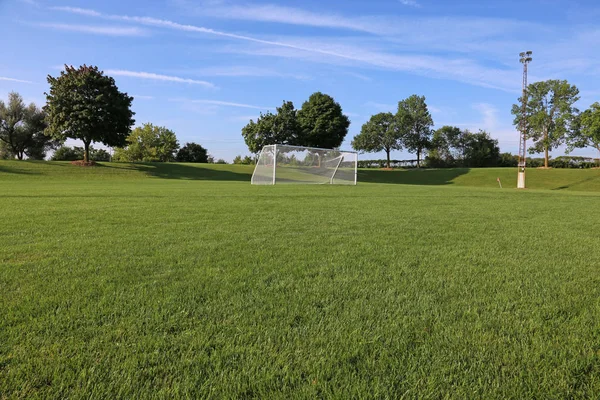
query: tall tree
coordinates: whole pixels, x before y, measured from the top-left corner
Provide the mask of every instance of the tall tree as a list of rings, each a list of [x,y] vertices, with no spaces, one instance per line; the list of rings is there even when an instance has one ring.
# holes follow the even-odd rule
[[[44,135],[44,130],[46,126],[44,121],[45,113],[32,103],[27,107],[19,93],[11,92],[7,104],[0,100],[0,140],[6,147],[6,151],[15,156],[21,161],[25,156],[31,159],[44,159],[47,150],[54,148],[59,144],[58,141],[52,139]]]
[[[176,158],[177,162],[202,163],[208,163],[208,154],[206,149],[199,144],[193,142],[187,143],[178,151]]]
[[[119,91],[113,78],[106,75],[96,67],[84,65],[77,69],[71,66],[65,65],[65,69],[57,78],[48,75],[47,79],[50,86],[50,94],[46,93],[47,104],[44,108],[47,114],[48,127],[46,133],[55,138],[62,139],[69,138],[82,140],[84,144],[84,161],[89,161],[89,150],[91,142],[99,142],[112,147],[122,146],[126,144],[126,140],[134,123],[131,105],[133,98]]]
[[[330,96],[317,91],[309,97],[308,101],[302,104],[302,108],[298,111],[297,116],[301,131],[297,144],[310,147],[327,148],[337,148],[341,145],[348,132],[350,121],[347,116],[343,114],[341,106]]]
[[[364,124],[361,129],[361,133],[355,136],[352,142],[352,146],[356,151],[375,152],[386,151],[387,168],[390,168],[390,152],[393,150],[401,150],[402,148],[400,141],[401,136],[393,113],[379,113],[371,117],[369,121]]]
[[[600,152],[600,102],[596,102],[579,115],[576,122],[575,127],[572,131],[568,139],[568,149],[570,151],[577,147],[593,147]]]
[[[141,161],[148,162],[169,162],[175,160],[175,154],[179,148],[179,144],[176,137],[175,133],[165,127],[155,126],[151,123],[147,123],[142,126],[135,128],[126,140],[127,144],[126,148],[116,148],[114,157],[116,161],[122,161],[137,162]]]
[[[284,101],[281,107],[278,107],[275,114],[268,112],[264,114],[261,113],[255,123],[252,119],[242,130],[242,135],[251,153],[258,153],[265,145],[282,144],[299,145],[300,128],[297,118],[297,113],[291,101]]]
[[[421,153],[430,147],[433,131],[432,132],[433,121],[425,100],[425,96],[411,95],[410,97],[399,102],[396,117],[398,125],[402,135],[402,142],[404,146],[408,151],[416,153],[417,157],[417,166],[420,167]]]
[[[515,116],[514,125],[520,126],[523,118],[526,126],[528,139],[533,139],[534,144],[529,150],[531,154],[544,152],[544,166],[548,168],[549,151],[565,142],[566,138],[571,132],[578,110],[574,107],[574,103],[579,100],[579,91],[574,85],[570,85],[566,80],[548,80],[540,82],[536,82],[528,86],[527,99],[519,98],[520,104],[514,104],[511,112]],[[522,104],[525,99],[527,101],[526,110],[523,116]]]

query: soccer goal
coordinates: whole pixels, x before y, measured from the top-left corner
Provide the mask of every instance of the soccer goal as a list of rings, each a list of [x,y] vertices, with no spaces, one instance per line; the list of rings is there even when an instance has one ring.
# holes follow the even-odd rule
[[[356,185],[357,181],[357,170],[358,156],[356,152],[276,144],[265,146],[260,153],[251,181],[255,185],[271,185],[283,183],[300,184],[333,184]]]

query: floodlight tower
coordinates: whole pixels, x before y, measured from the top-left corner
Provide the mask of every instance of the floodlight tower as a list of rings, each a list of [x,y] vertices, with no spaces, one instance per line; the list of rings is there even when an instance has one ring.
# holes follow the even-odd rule
[[[520,61],[523,65],[523,76],[522,99],[522,106],[520,126],[519,127],[520,131],[519,150],[518,173],[518,178],[517,189],[524,189],[525,187],[526,150],[526,144],[527,130],[528,130],[526,118],[527,96],[527,85],[528,63],[532,61],[532,51],[520,52]]]

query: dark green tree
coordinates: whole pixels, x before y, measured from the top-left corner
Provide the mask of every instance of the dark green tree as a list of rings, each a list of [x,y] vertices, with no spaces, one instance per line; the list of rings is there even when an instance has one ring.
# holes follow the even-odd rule
[[[15,154],[10,150],[8,146],[4,141],[0,141],[0,160],[6,160],[13,159],[15,158]]]
[[[444,126],[434,131],[427,159],[430,166],[435,167],[448,167],[461,165],[464,158],[465,146],[464,139],[464,135],[460,128],[451,126]]]
[[[462,140],[464,144],[464,161],[463,166],[472,168],[483,167],[493,167],[498,165],[500,161],[500,149],[498,145],[498,141],[492,138],[486,131],[481,130],[477,133],[472,133],[466,130],[463,134],[464,136]]]
[[[26,156],[30,159],[44,159],[47,151],[58,146],[60,141],[53,139],[43,134],[46,127],[44,112],[38,108],[32,103],[28,106],[26,106],[21,96],[15,92],[10,92],[7,104],[0,100],[0,141],[4,143],[6,150],[7,157],[14,156],[21,160]]]
[[[177,153],[176,159],[178,162],[201,163],[208,163],[208,155],[207,150],[200,145],[193,142],[186,143]]]
[[[369,121],[364,124],[361,129],[361,133],[355,136],[352,142],[353,149],[366,152],[375,152],[386,151],[387,168],[390,168],[390,154],[392,150],[401,150],[402,148],[400,140],[401,136],[393,113],[379,113],[371,117]]]
[[[568,150],[571,151],[575,148],[592,147],[600,152],[600,102],[596,102],[579,115],[569,136],[568,141]]]
[[[399,102],[396,117],[399,128],[401,132],[403,146],[410,152],[416,153],[417,157],[417,166],[420,167],[421,153],[430,147],[433,134],[432,128],[433,124],[432,118],[425,101],[425,96],[412,95],[408,98]]]
[[[44,109],[47,114],[46,121],[48,125],[46,132],[49,136],[62,140],[69,138],[82,140],[84,144],[84,161],[90,160],[89,149],[92,142],[99,142],[112,147],[122,146],[126,144],[126,140],[134,123],[131,105],[133,98],[119,91],[113,78],[106,75],[96,67],[84,65],[77,69],[71,66],[65,65],[65,70],[57,77],[48,76],[47,80],[50,85],[50,93],[46,93],[47,103]]]
[[[135,128],[126,140],[127,146],[123,148],[116,148],[114,157],[115,161],[141,162],[169,162],[175,160],[175,155],[179,146],[175,133],[165,127],[155,126],[151,123],[147,123],[142,126]]]
[[[297,118],[297,113],[292,102],[288,101],[284,101],[281,107],[277,107],[275,115],[271,112],[261,113],[256,122],[252,120],[242,129],[242,134],[249,151],[256,154],[266,145],[279,144],[299,145],[299,137],[301,132]]]
[[[309,97],[297,114],[297,116],[301,132],[296,144],[304,146],[330,149],[337,148],[341,145],[348,132],[350,121],[347,116],[343,114],[341,106],[330,96],[317,91]]]
[[[524,116],[522,109],[523,96],[519,98],[520,104],[514,104],[511,111],[514,116],[514,126],[519,127],[524,118],[528,139],[533,139],[534,145],[528,150],[532,154],[544,152],[544,166],[548,168],[549,151],[563,144],[573,129],[578,111],[573,104],[579,100],[579,91],[574,85],[570,85],[566,80],[549,80],[540,82],[536,82],[528,86],[526,111]]]

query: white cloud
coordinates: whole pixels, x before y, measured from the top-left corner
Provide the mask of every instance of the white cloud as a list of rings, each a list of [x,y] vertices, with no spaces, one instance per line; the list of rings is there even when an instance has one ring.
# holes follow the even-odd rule
[[[0,81],[7,81],[21,83],[33,84],[34,82],[29,81],[25,80],[17,79],[13,78],[5,77],[0,76]]]
[[[142,36],[148,34],[147,30],[136,27],[101,26],[79,25],[51,23],[41,23],[36,26],[66,31],[86,33],[111,36]]]
[[[417,1],[413,0],[399,0],[399,4],[400,3],[406,6],[415,7],[421,7],[421,6]]]
[[[213,88],[216,86],[211,83],[204,81],[178,77],[176,76],[162,75],[153,73],[145,72],[140,72],[124,70],[116,69],[110,69],[105,71],[106,74],[110,75],[130,77],[144,79],[152,80],[173,82],[182,83],[195,84],[207,87]]]
[[[66,12],[71,13],[82,15],[98,17],[102,16],[102,14],[101,13],[94,10],[74,7],[50,7],[50,9],[58,11],[62,11]]]
[[[480,112],[482,117],[481,126],[482,129],[490,130],[494,130],[498,125],[498,116],[497,118],[498,111],[493,105],[486,103],[478,103],[473,105],[473,108]]]
[[[272,69],[259,67],[247,66],[219,66],[217,67],[209,67],[197,69],[193,69],[185,70],[186,73],[191,73],[200,76],[231,77],[274,77],[289,78],[301,80],[308,80],[311,78],[305,75],[280,72]]]
[[[134,97],[134,99],[150,100],[154,99],[154,96],[142,95],[133,94],[130,96]]]
[[[233,107],[246,108],[262,110],[274,109],[274,107],[265,107],[239,103],[223,101],[213,100],[193,100],[190,102],[194,103],[215,105]]]
[[[188,103],[195,104],[204,104],[214,106],[221,106],[241,108],[245,108],[261,110],[265,110],[274,109],[274,107],[266,107],[247,104],[234,102],[216,100],[202,99],[189,100],[187,99],[169,99],[169,101]]]

